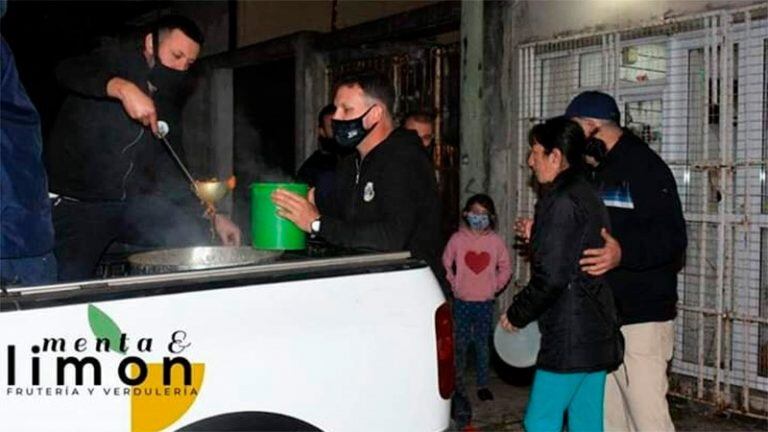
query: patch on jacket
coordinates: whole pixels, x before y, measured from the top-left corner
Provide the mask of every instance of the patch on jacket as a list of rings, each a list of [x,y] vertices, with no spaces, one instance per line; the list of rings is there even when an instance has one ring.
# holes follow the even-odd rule
[[[375,195],[375,193],[374,186],[372,182],[367,182],[364,188],[363,196],[363,200],[366,202],[370,202],[374,199]]]
[[[634,204],[630,190],[629,183],[625,181],[620,184],[622,185],[608,186],[604,187],[601,192],[601,197],[605,206],[610,207],[628,209],[635,209]]]

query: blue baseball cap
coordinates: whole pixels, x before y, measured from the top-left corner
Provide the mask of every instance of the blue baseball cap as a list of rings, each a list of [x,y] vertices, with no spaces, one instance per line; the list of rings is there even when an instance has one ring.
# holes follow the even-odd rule
[[[584,117],[609,120],[620,123],[620,111],[614,98],[608,94],[597,91],[585,91],[576,96],[570,103],[566,109],[565,116],[569,118],[578,117]]]

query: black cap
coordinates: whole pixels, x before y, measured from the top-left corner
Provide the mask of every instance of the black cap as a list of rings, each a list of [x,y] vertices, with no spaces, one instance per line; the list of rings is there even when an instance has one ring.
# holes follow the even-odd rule
[[[565,116],[570,118],[577,117],[584,117],[609,120],[619,123],[620,119],[620,111],[614,98],[608,94],[597,91],[585,91],[576,96],[570,103],[566,109]]]

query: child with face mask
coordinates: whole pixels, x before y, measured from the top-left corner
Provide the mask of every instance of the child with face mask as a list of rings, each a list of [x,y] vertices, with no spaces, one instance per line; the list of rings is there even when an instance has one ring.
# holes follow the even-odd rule
[[[486,194],[478,194],[469,198],[463,210],[464,225],[451,237],[446,247],[442,258],[447,277],[455,297],[453,305],[455,335],[457,382],[457,391],[465,391],[463,379],[466,355],[469,344],[473,343],[476,356],[477,390],[478,398],[483,401],[493,400],[493,395],[488,388],[489,370],[489,344],[492,327],[495,297],[506,285],[511,275],[511,261],[509,252],[504,241],[495,231],[497,217],[493,200]]]

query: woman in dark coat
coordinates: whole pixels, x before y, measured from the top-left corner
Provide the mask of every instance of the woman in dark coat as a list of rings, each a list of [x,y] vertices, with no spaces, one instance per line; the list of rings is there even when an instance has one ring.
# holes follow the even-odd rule
[[[610,228],[608,214],[601,200],[582,176],[585,139],[582,129],[573,121],[563,118],[555,118],[532,128],[529,141],[531,148],[528,163],[543,191],[536,205],[531,240],[532,262],[531,277],[527,286],[517,295],[501,321],[506,330],[514,331],[537,319],[542,337],[536,374],[524,421],[527,432],[561,430],[567,409],[569,432],[603,430],[603,397],[606,372],[615,369],[621,362],[623,351],[612,293],[604,277],[593,277],[581,271],[578,261],[583,250],[602,246],[601,228]]]

